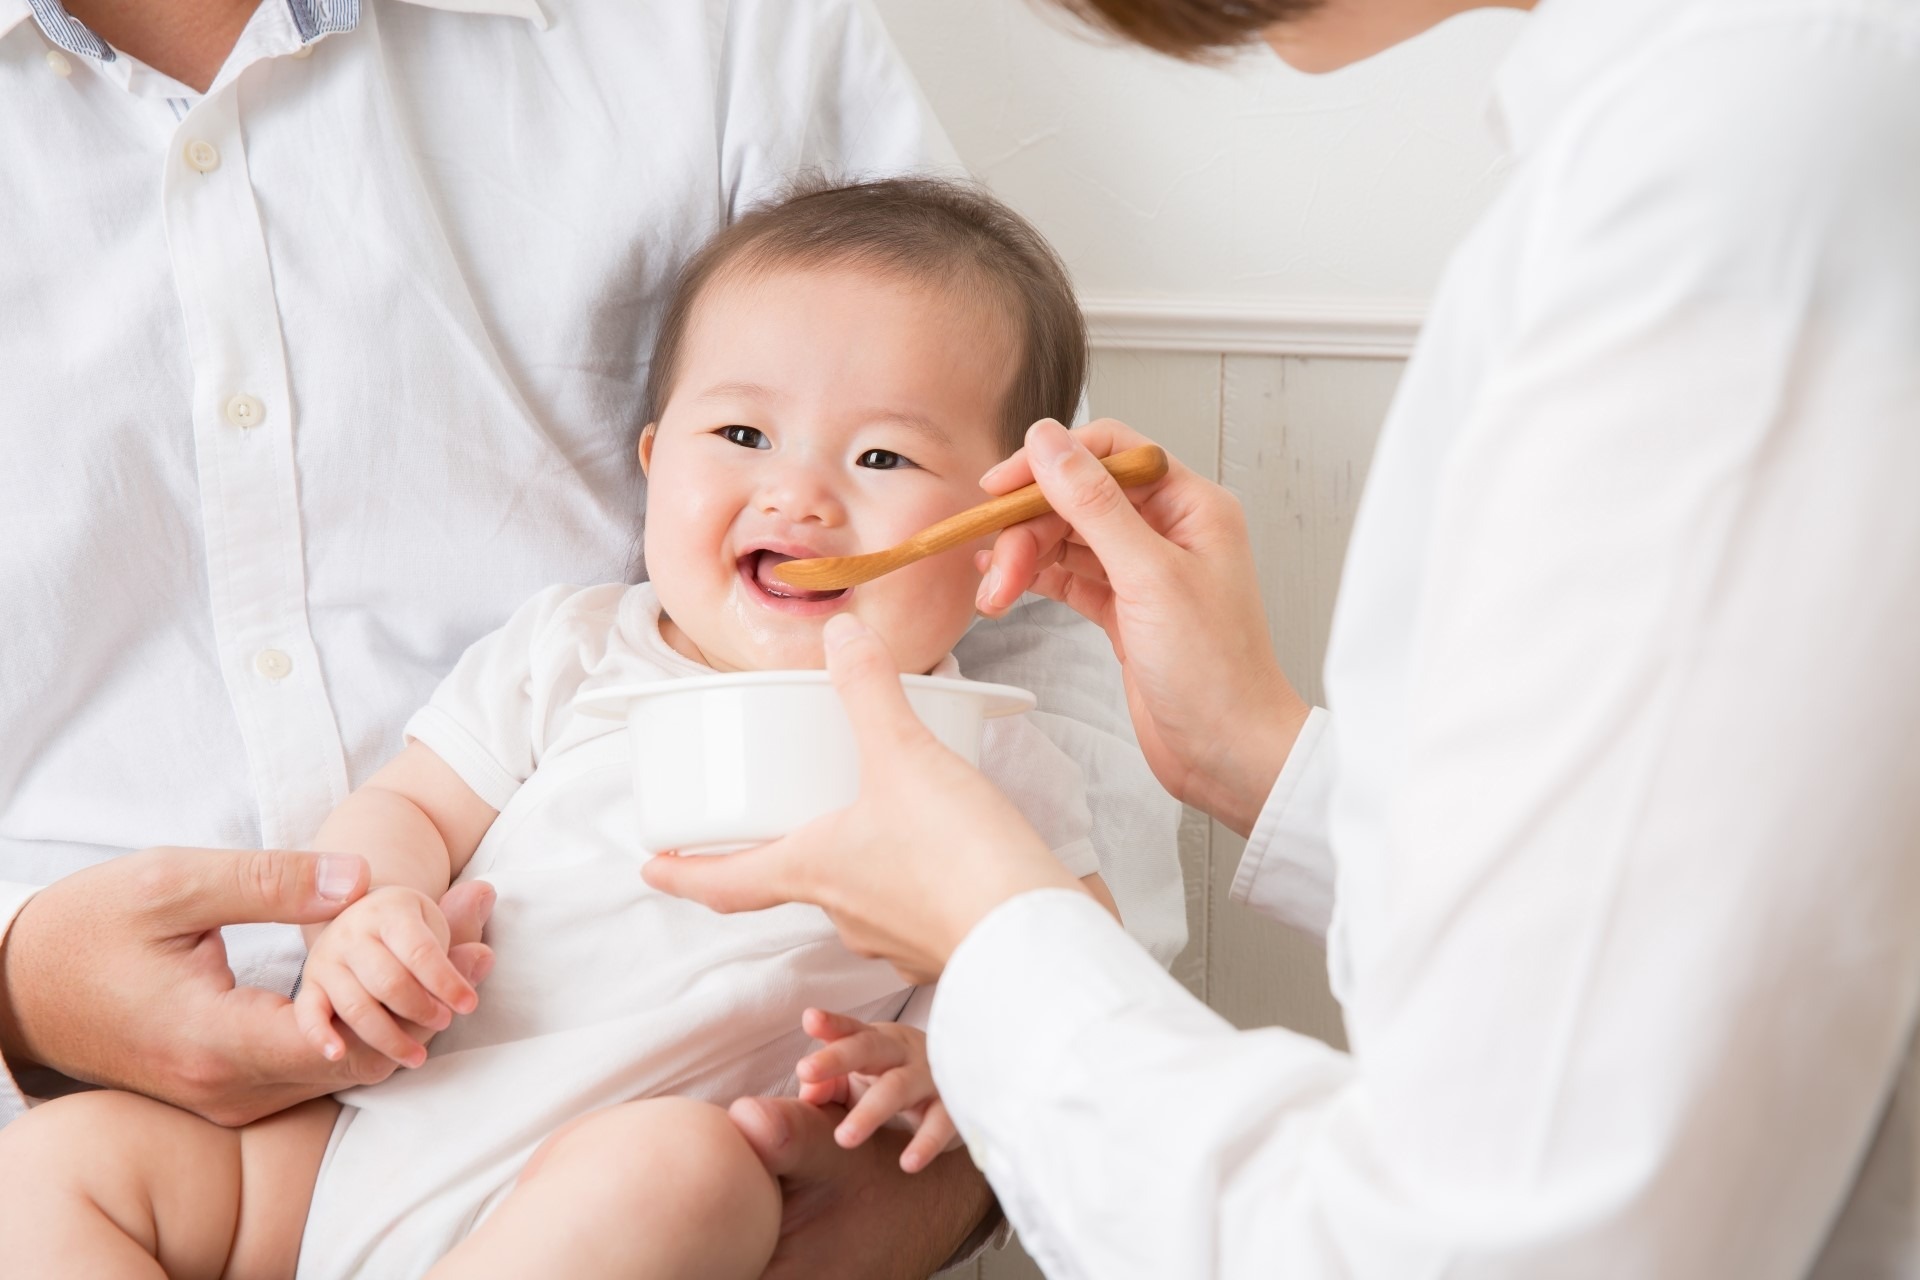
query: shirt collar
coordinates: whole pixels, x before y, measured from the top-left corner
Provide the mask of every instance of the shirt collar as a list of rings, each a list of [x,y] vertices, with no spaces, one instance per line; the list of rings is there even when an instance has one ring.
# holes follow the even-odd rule
[[[60,0],[0,0],[0,39],[31,16],[49,40],[69,52],[105,63],[115,60],[114,51],[66,11]],[[358,23],[362,0],[284,0],[303,44],[310,44],[325,34],[352,30]],[[521,17],[544,31],[550,23],[537,0],[403,0],[423,7],[474,14]]]
[[[1643,55],[1662,35],[1703,7],[1699,0],[1539,0],[1496,74],[1490,111],[1494,131],[1511,153],[1524,155],[1564,112],[1597,80]]]

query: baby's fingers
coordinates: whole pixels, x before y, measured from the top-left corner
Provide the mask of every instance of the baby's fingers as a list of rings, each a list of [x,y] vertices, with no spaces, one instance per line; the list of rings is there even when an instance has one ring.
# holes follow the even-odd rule
[[[406,916],[387,921],[381,929],[381,940],[426,992],[453,1012],[470,1013],[477,1004],[477,993],[449,957],[447,944],[420,917]],[[429,1020],[403,1010],[408,1016],[424,1023]]]
[[[308,974],[294,1002],[296,1023],[305,1036],[328,1061],[340,1061],[348,1050],[345,1041],[333,1028],[334,1009],[325,992],[314,975]]]
[[[826,1081],[801,1084],[798,1091],[799,1100],[809,1105],[819,1107],[830,1106],[847,1106],[852,1101],[850,1079],[844,1075]]]
[[[415,1067],[424,1064],[427,1051],[421,1044],[405,1034],[384,1005],[366,990],[352,973],[342,970],[329,984],[327,995],[338,1018],[368,1045],[402,1066]]]
[[[395,957],[382,940],[370,940],[343,958],[344,962],[362,987],[396,1016],[436,1031],[450,1025],[453,1013],[425,989],[399,959]]]
[[[914,1135],[901,1154],[900,1166],[904,1172],[913,1173],[922,1170],[957,1139],[957,1130],[942,1102],[936,1099],[927,1106],[925,1114]]]
[[[866,1022],[848,1015],[816,1008],[810,1008],[804,1011],[802,1021],[803,1030],[812,1038],[826,1042],[832,1042],[866,1030],[868,1026]]]
[[[801,1059],[796,1066],[796,1078],[805,1085],[855,1073],[876,1076],[906,1065],[909,1060],[905,1045],[871,1028],[864,1028],[857,1033],[835,1040]]]
[[[927,1099],[932,1091],[930,1080],[922,1073],[911,1070],[894,1070],[887,1073],[868,1087],[836,1129],[834,1138],[841,1147],[850,1149],[861,1145],[892,1116]]]

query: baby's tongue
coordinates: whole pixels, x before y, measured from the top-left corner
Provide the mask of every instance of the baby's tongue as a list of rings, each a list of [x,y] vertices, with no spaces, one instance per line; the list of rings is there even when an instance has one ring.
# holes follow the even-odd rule
[[[776,566],[794,559],[795,557],[763,550],[755,556],[754,577],[760,587],[772,595],[802,600],[826,599],[838,595],[839,591],[810,591],[788,584],[774,575],[773,571]]]

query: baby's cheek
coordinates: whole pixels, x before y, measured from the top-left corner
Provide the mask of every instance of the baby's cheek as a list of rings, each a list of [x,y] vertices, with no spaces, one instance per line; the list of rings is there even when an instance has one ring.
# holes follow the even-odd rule
[[[970,564],[970,552],[963,549],[945,554],[898,573],[898,590],[891,594],[883,631],[904,669],[926,671],[953,649],[972,622],[979,577]]]

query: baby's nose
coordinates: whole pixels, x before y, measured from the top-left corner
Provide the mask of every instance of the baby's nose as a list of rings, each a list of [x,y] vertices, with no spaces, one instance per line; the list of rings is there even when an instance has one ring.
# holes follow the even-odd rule
[[[808,523],[832,526],[844,522],[845,510],[835,487],[813,467],[785,468],[762,489],[760,507],[763,513],[782,517],[796,524]]]

